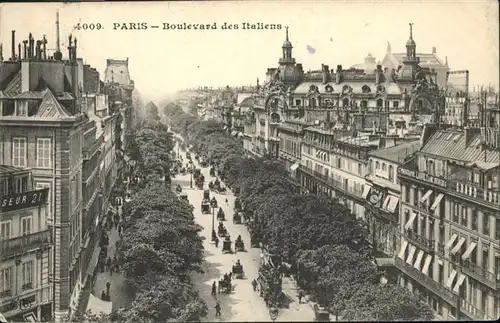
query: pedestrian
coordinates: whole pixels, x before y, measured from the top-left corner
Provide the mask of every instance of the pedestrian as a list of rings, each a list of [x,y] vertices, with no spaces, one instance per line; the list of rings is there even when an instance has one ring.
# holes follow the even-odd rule
[[[110,270],[111,266],[111,258],[109,257],[107,257],[106,262],[106,269],[109,270]]]
[[[108,258],[110,262],[109,265],[109,271],[111,277],[112,275],[114,270],[114,266],[112,265],[111,260],[112,259]]]
[[[218,315],[220,318],[221,314],[221,308],[219,300],[217,300],[215,307],[216,312],[215,316],[217,317]]]
[[[122,238],[122,226],[119,222],[118,229],[118,233],[120,238]]]
[[[110,291],[110,289],[111,285],[109,281],[106,283],[106,293],[109,297]]]
[[[255,279],[253,279],[252,282],[253,290],[256,291],[257,285],[257,283]]]
[[[104,302],[105,301],[107,300],[107,296],[105,291],[103,290],[102,290],[101,294],[101,298]]]
[[[217,249],[218,247],[219,241],[218,237],[215,237],[215,245]]]
[[[226,197],[225,202],[227,205],[228,203],[228,199]]]
[[[216,296],[214,295],[216,295],[216,290],[217,286],[215,280],[212,285],[212,295]]]
[[[115,270],[118,274],[119,271],[119,267],[118,260],[116,256],[117,255],[114,255],[112,265],[114,266]]]
[[[299,304],[301,304],[301,301],[304,295],[302,290],[299,290],[298,295]]]

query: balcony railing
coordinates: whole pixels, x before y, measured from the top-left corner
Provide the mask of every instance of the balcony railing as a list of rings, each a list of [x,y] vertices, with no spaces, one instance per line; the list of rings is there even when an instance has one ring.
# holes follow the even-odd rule
[[[51,241],[51,236],[49,230],[39,232],[6,240],[0,242],[0,260],[16,254],[20,254],[36,249],[46,246],[50,245]]]
[[[457,297],[459,297],[450,290],[446,288],[436,281],[429,276],[426,275],[403,260],[396,256],[395,260],[396,266],[401,270],[428,289],[440,296],[450,304],[454,306],[456,305]]]
[[[479,266],[474,263],[470,261],[461,261],[460,265],[463,272],[468,275],[480,281],[484,284],[491,287],[491,288],[496,289],[500,288],[500,278],[486,269],[481,266]]]
[[[472,319],[477,320],[489,320],[492,318],[487,317],[486,313],[485,312],[480,310],[472,304],[468,303],[465,299],[461,298],[460,303],[460,311],[467,316],[468,316]]]
[[[3,298],[4,298],[8,297],[12,295],[12,291],[10,289],[8,290],[7,290],[0,292],[0,299]]]
[[[86,148],[83,149],[83,159],[86,160],[90,159],[101,146],[104,141],[104,136],[100,136],[90,147]]]
[[[481,187],[468,183],[464,181],[456,180],[448,180],[448,187],[455,192],[465,197],[477,199],[485,203],[487,203],[497,207],[500,206],[500,189],[485,189]]]
[[[24,291],[28,290],[33,289],[33,283],[31,282],[29,282],[22,285],[22,291]]]
[[[325,184],[331,187],[339,190],[343,192],[341,193],[347,194],[353,196],[357,198],[362,198],[362,191],[351,188],[343,182],[335,180],[331,178],[327,175],[321,173],[310,169],[301,165],[300,169],[306,173],[315,177],[322,181]]]
[[[448,183],[446,179],[435,176],[416,170],[407,168],[399,167],[398,172],[401,175],[410,177],[427,183],[445,188],[447,188],[448,184]]]
[[[434,240],[428,239],[425,237],[412,230],[406,230],[405,232],[405,236],[410,240],[426,251],[431,252],[435,251],[434,250]]]

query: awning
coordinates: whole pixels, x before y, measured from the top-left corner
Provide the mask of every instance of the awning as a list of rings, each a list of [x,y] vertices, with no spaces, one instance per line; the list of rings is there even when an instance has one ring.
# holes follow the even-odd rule
[[[413,212],[410,217],[408,221],[405,225],[405,230],[407,230],[412,226],[413,222],[415,219],[417,215],[417,213]]]
[[[299,165],[298,163],[294,163],[290,168],[291,171],[296,171],[298,169]]]
[[[457,234],[453,234],[451,238],[448,241],[445,246],[445,249],[450,249],[453,244],[457,238]]]
[[[422,197],[420,200],[420,203],[423,203],[424,202],[429,198],[433,191],[432,190],[428,190]]]
[[[459,251],[465,241],[465,238],[461,237],[457,244],[455,246],[451,251],[451,254],[454,255]]]
[[[429,268],[432,260],[432,255],[427,255],[426,259],[425,260],[424,265],[422,269],[422,273],[425,273],[423,274],[428,275]]]
[[[431,210],[434,211],[439,205],[441,201],[444,196],[444,194],[440,193],[436,198],[432,206],[431,205]]]
[[[465,261],[466,260],[469,258],[472,252],[476,246],[476,244],[475,242],[471,242],[464,254],[463,254],[461,258]]]
[[[371,187],[367,185],[365,185],[363,190],[362,197],[364,199],[366,199],[370,191]]]
[[[391,197],[390,195],[387,195],[385,198],[383,203],[382,206],[383,209],[387,209],[387,206]]]
[[[30,322],[35,323],[33,322],[38,322],[37,318],[36,317],[33,312],[28,312],[30,313],[23,314],[23,318],[25,321],[26,322]]]
[[[89,264],[88,263],[87,272],[86,270],[87,275],[93,276],[95,269],[97,266],[99,260],[99,256],[101,251],[101,247],[97,246],[94,250],[93,254]]]
[[[460,275],[453,289],[454,292],[458,294],[459,292],[459,290],[464,281],[466,277],[465,275],[461,274]]]
[[[451,290],[451,285],[452,285],[457,273],[458,272],[454,269],[453,269],[446,283],[445,287],[450,288]]]
[[[406,261],[407,263],[411,265],[413,264],[413,260],[416,249],[416,247],[412,245],[410,245],[410,247],[408,257]]]
[[[404,256],[408,243],[408,241],[404,240],[403,241],[398,257],[403,260],[404,260]]]
[[[107,314],[105,315],[111,314],[112,310],[112,302],[110,301],[104,301],[100,299],[91,293],[89,299],[87,307],[87,311],[91,311],[93,315]]]
[[[394,213],[396,211],[399,200],[399,198],[397,197],[391,196],[391,198],[387,207],[388,211],[392,213]]]
[[[424,254],[424,251],[420,250],[418,254],[415,262],[414,267],[415,268],[420,271],[421,269],[421,265]]]

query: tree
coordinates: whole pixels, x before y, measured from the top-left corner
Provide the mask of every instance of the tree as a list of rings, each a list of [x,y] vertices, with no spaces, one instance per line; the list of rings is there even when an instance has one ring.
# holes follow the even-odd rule
[[[351,321],[430,321],[435,317],[429,306],[418,299],[411,292],[406,289],[396,285],[365,284],[359,286],[353,293],[353,295],[346,304],[346,308],[342,312],[343,320]]]

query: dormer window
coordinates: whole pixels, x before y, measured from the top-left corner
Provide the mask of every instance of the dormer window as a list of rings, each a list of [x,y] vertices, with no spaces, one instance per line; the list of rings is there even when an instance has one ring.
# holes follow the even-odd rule
[[[362,93],[370,93],[371,91],[371,90],[367,85],[363,85],[362,89]]]
[[[16,116],[28,116],[28,105],[26,101],[18,101],[16,105]]]

